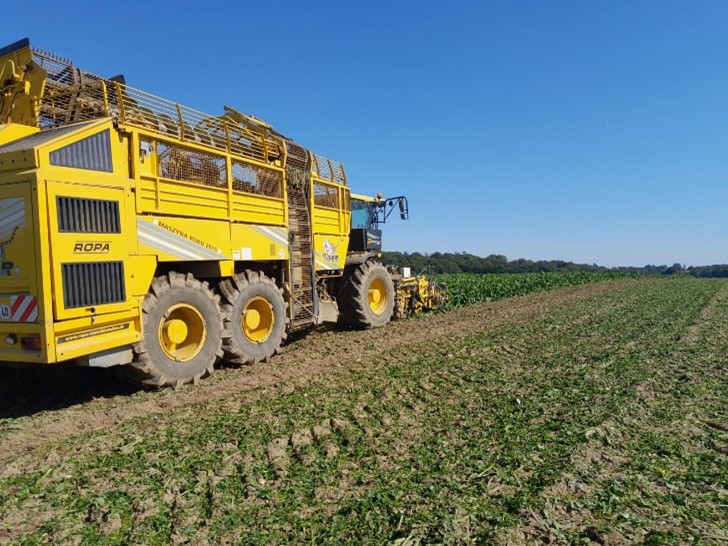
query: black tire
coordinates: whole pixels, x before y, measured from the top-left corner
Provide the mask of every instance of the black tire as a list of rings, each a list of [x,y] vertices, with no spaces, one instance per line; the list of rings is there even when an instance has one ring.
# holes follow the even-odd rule
[[[286,330],[287,318],[286,312],[287,306],[283,296],[283,291],[273,280],[261,272],[247,270],[220,283],[219,289],[223,297],[223,348],[226,360],[235,364],[253,364],[268,360],[280,350],[280,346],[287,336]],[[257,331],[242,323],[251,309],[256,310],[261,325]]]
[[[222,318],[220,310],[219,298],[210,288],[207,282],[201,282],[189,274],[171,273],[155,278],[142,306],[142,340],[135,348],[135,359],[128,367],[138,381],[147,386],[159,387],[170,386],[177,387],[187,383],[195,383],[212,373],[215,362],[222,356]],[[197,344],[192,331],[181,343],[188,342],[187,355],[180,352],[181,356],[176,359],[171,356],[168,334],[161,331],[170,324],[170,316],[188,318],[190,329],[205,332]],[[181,311],[188,315],[175,315]]]
[[[360,265],[351,267],[346,274],[338,297],[339,313],[339,323],[347,328],[366,329],[383,326],[389,322],[392,316],[394,306],[395,294],[393,282],[386,268],[380,263],[373,261],[368,261]],[[376,302],[370,301],[369,293],[373,286],[379,286],[380,299]]]

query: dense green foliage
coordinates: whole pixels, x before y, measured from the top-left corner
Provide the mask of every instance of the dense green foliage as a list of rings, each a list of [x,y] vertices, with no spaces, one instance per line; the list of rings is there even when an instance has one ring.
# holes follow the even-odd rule
[[[438,273],[524,273],[539,272],[600,271],[607,272],[608,268],[592,264],[577,264],[561,260],[535,261],[523,259],[509,260],[504,255],[491,255],[484,258],[466,253],[445,253],[435,252],[430,254],[393,252],[383,252],[382,259],[384,263],[398,267],[409,266],[415,274],[429,267]]]
[[[703,266],[692,266],[686,269],[687,273],[695,277],[704,278],[724,278],[728,277],[728,264],[715,264],[717,265]]]
[[[445,284],[449,298],[446,308],[452,308],[510,297],[567,286],[589,283],[625,277],[630,275],[619,273],[577,272],[554,273],[494,274],[443,274],[436,277],[437,281]]]
[[[691,266],[687,267],[679,263],[671,265],[648,265],[637,267],[619,267],[609,268],[595,264],[581,264],[560,260],[540,260],[536,261],[524,259],[509,260],[503,255],[492,255],[481,257],[466,253],[444,253],[436,252],[429,254],[398,252],[383,252],[382,260],[387,264],[399,267],[410,266],[414,274],[428,268],[438,273],[517,273],[558,272],[591,272],[636,273],[654,275],[689,275],[702,278],[728,277],[728,265]]]

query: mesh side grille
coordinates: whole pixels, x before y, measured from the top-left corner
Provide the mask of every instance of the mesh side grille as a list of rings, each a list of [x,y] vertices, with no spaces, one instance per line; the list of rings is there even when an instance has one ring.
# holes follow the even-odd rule
[[[265,168],[236,161],[233,161],[231,168],[232,174],[232,185],[234,190],[239,191],[272,197],[282,198],[282,175],[280,171]]]
[[[317,206],[322,206],[332,208],[339,208],[339,198],[338,189],[315,181],[313,186],[314,192],[314,204]]]
[[[172,143],[159,141],[157,145],[158,159],[158,167],[160,175],[168,179],[186,181],[216,187],[227,187],[227,170],[225,158],[215,154],[195,150]]]
[[[119,203],[115,201],[67,197],[57,196],[58,226],[60,232],[85,233],[121,233],[120,224]]]
[[[62,278],[65,308],[68,309],[121,302],[126,300],[125,294],[124,271],[123,262],[119,261],[110,262],[62,263]]]
[[[113,167],[111,159],[110,133],[108,129],[100,133],[88,137],[54,151],[50,153],[50,163],[53,165],[105,172],[113,172]]]

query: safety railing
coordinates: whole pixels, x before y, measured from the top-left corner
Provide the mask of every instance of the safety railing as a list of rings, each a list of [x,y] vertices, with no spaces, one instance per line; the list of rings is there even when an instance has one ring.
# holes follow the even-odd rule
[[[333,182],[337,184],[346,185],[346,176],[343,165],[336,161],[324,157],[318,154],[312,153],[312,170],[314,175],[321,179]]]
[[[233,111],[223,116],[213,116],[128,86],[119,78],[105,79],[75,67],[68,60],[34,48],[32,57],[47,73],[44,96],[38,100],[39,124],[44,129],[109,116],[115,117],[122,124],[141,128],[164,138],[211,148],[265,165],[282,167],[287,148],[295,144],[274,132],[265,123]],[[312,176],[321,180],[346,186],[346,175],[342,164],[316,154],[311,154],[310,167]],[[304,169],[308,162],[303,158],[295,166]],[[297,163],[294,153],[290,161]],[[296,145],[306,155],[306,150]]]
[[[184,142],[207,146],[266,164],[272,163],[282,159],[281,146],[275,138],[266,134],[266,130],[255,126],[254,122],[244,125],[228,121],[224,117],[216,117],[130,87],[120,83],[100,79],[72,86],[49,85],[39,105],[41,128],[48,128],[108,116],[116,117],[122,124],[139,127]]]

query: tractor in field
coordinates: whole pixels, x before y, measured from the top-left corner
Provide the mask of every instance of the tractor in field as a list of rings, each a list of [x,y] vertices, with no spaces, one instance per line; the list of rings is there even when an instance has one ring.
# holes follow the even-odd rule
[[[390,320],[437,307],[442,295],[430,280],[386,268],[378,259],[381,248],[381,226],[394,209],[406,220],[409,209],[404,195],[389,199],[351,194],[343,164],[308,150],[259,119],[226,106],[222,115],[210,115],[127,86],[122,76],[107,79],[79,69],[66,59],[32,48],[26,38],[0,50],[0,362],[48,364],[65,363],[105,367],[125,365],[146,385],[176,386],[206,377],[220,358],[236,363],[255,363],[272,358],[290,332],[308,329],[327,320],[352,328],[381,327]]]

